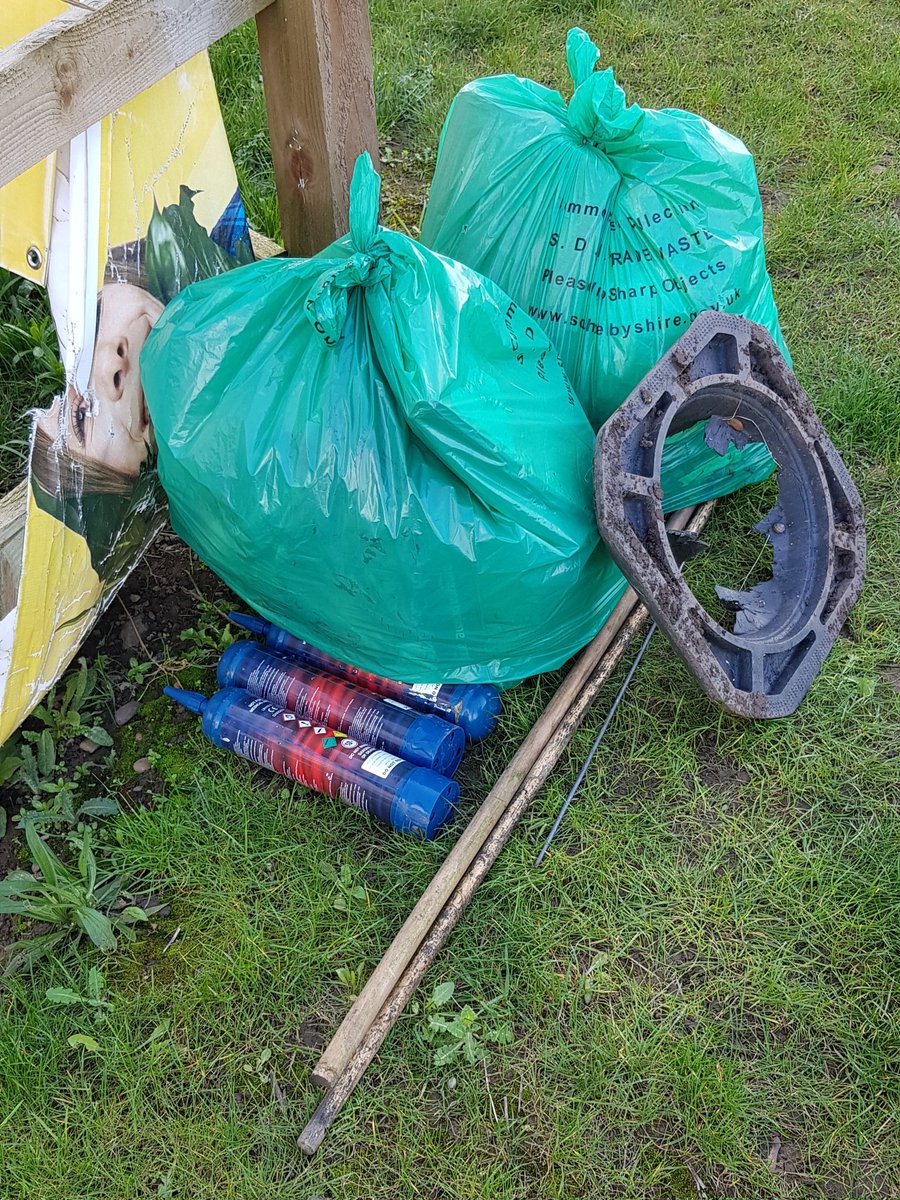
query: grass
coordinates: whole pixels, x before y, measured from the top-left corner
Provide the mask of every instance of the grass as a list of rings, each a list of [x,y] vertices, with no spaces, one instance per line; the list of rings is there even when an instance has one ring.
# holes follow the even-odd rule
[[[43,1001],[47,987],[80,985],[97,956],[84,952],[3,985],[0,995],[0,1195],[31,1200],[356,1198],[397,1197],[509,1200],[714,1196],[889,1197],[900,1189],[897,978],[900,829],[896,810],[898,698],[888,667],[899,660],[897,504],[900,370],[900,22],[889,0],[671,4],[608,2],[569,8],[551,0],[503,4],[477,0],[398,6],[373,0],[380,134],[389,148],[387,219],[414,229],[443,114],[455,89],[477,73],[513,70],[566,89],[562,43],[569,23],[588,27],[634,100],[695,109],[745,138],[755,152],[767,209],[769,261],[782,320],[799,375],[860,484],[867,505],[871,560],[865,593],[809,696],[793,719],[756,725],[731,719],[703,697],[661,637],[656,638],[542,873],[532,859],[619,683],[611,680],[591,717],[492,872],[431,975],[313,1161],[302,1160],[293,1141],[318,1098],[307,1082],[317,1038],[333,1029],[351,999],[338,970],[370,971],[453,840],[452,831],[431,846],[391,837],[361,817],[223,757],[159,698],[159,680],[146,684],[139,748],[131,725],[121,733],[120,763],[152,750],[159,756],[154,803],[118,820],[119,858],[171,901],[172,914],[106,964],[107,1021]],[[272,236],[277,224],[253,31],[244,27],[215,48],[214,64],[251,221]],[[456,980],[452,1009],[469,1002],[486,1022],[510,1022],[513,1044],[490,1047],[485,1066],[434,1068],[421,1006],[433,983]],[[754,568],[760,544],[745,532],[765,508],[764,487],[719,505],[708,532],[713,552],[690,566],[695,590],[706,599],[714,581],[737,584]],[[469,812],[540,711],[554,680],[526,682],[508,696],[502,732],[466,759],[463,794]],[[320,864],[348,865],[367,896],[342,910]],[[0,364],[26,389],[28,374],[0,342]],[[187,686],[211,686],[211,668],[195,663],[182,677]],[[96,1037],[99,1052],[68,1046],[77,1031]]]

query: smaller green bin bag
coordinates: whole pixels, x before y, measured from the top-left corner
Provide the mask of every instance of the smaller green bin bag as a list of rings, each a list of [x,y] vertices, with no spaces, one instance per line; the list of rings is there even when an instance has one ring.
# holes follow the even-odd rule
[[[703,309],[735,312],[765,327],[786,354],[764,256],[762,208],[752,155],[741,141],[694,114],[672,109],[655,111],[628,104],[610,69],[595,71],[600,52],[583,30],[572,29],[565,49],[575,92],[567,105],[559,93],[529,80],[509,75],[474,80],[457,93],[445,122],[422,230],[425,244],[464,263],[495,281],[549,334],[594,428],[598,429]]]

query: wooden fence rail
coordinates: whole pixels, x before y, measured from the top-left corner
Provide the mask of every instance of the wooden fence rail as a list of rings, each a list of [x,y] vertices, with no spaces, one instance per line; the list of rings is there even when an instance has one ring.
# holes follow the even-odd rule
[[[11,180],[249,18],[257,16],[262,68],[284,242],[291,254],[311,254],[346,229],[348,180],[357,154],[367,148],[377,162],[370,31],[366,0],[80,0],[79,4],[0,52],[0,187]]]

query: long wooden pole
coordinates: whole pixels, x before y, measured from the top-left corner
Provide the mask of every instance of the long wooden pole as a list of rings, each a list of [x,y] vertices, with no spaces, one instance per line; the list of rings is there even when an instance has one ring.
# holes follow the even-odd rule
[[[575,699],[585,686],[627,617],[638,602],[636,593],[629,587],[603,628],[585,650],[482,803],[414,907],[343,1020],[312,1072],[312,1082],[326,1088],[331,1086],[343,1070],[421,943],[503,812],[532,770],[537,759]]]
[[[487,837],[527,779],[532,796],[544,779],[534,786],[535,772],[542,754],[572,710],[584,713],[602,683],[594,677],[613,641],[637,603],[637,595],[629,587],[599,633],[581,655],[469,823],[395,937],[313,1070],[312,1081],[327,1088],[332,1087],[365,1037],[368,1030],[442,910],[484,844]],[[669,529],[685,529],[695,509],[684,509],[670,517]],[[700,509],[690,527],[702,528],[711,510],[711,504]],[[561,742],[552,742],[558,749],[547,770],[556,762],[571,733]]]
[[[356,1047],[297,1141],[306,1155],[314,1153],[335,1118],[377,1052],[413,992],[461,916],[474,893],[496,859],[534,795],[539,791],[598,693],[649,614],[643,606],[624,617],[620,612],[625,596],[604,627],[606,631],[616,619],[620,632],[615,631],[558,723],[536,755],[527,779],[501,814],[471,864],[408,963],[378,1015],[366,1030],[359,1030]],[[682,510],[669,520],[669,529],[702,530],[715,504],[710,502],[695,510]],[[539,724],[581,666],[597,639],[586,649],[540,719]]]
[[[443,908],[385,1005],[363,1037],[346,1066],[320,1104],[298,1139],[299,1148],[309,1156],[318,1149],[328,1129],[359,1081],[437,954],[468,905],[477,888],[487,874],[534,795],[539,791],[599,690],[611,674],[631,640],[648,618],[647,610],[641,604],[630,614],[617,637],[537,759],[532,772],[491,832],[447,904]]]

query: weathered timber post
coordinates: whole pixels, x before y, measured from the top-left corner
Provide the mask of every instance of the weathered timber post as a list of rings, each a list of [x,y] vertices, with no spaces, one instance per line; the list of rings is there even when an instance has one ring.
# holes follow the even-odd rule
[[[378,164],[378,149],[374,107],[371,37],[367,0],[276,0],[258,14],[257,21],[263,78],[284,245],[290,254],[309,256],[347,231],[349,182],[357,154],[367,149]]]

